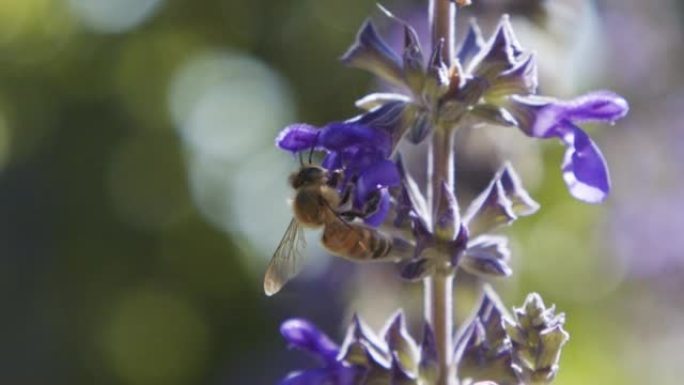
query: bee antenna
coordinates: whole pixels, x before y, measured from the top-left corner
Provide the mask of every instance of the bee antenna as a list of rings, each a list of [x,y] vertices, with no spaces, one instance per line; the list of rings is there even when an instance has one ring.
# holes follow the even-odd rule
[[[300,166],[304,167],[303,155],[302,152],[298,152],[298,155]]]

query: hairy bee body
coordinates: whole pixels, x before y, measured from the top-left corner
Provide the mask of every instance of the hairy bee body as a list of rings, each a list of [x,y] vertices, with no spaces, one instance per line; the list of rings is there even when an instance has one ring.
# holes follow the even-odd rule
[[[330,209],[338,207],[340,199],[337,191],[330,187],[325,185],[311,185],[298,188],[292,203],[293,212],[295,217],[302,226],[310,228],[317,228],[335,219],[334,212]]]
[[[291,176],[290,181],[296,192],[292,205],[295,218],[302,226],[312,228],[324,227],[321,243],[332,254],[355,260],[372,260],[387,256],[391,252],[392,241],[377,231],[357,224],[344,222],[334,210],[340,206],[341,199],[336,189],[328,184],[329,180],[327,170],[314,166],[307,166]]]
[[[392,250],[392,239],[377,231],[355,224],[342,223],[341,221],[326,223],[321,240],[324,247],[331,253],[348,259],[370,261],[383,259],[389,255]]]
[[[297,275],[301,267],[301,251],[305,244],[301,228],[323,228],[321,243],[332,254],[352,260],[363,261],[379,260],[389,256],[393,248],[393,239],[374,229],[345,221],[337,211],[343,204],[343,200],[337,192],[335,175],[320,167],[314,166],[303,166],[300,170],[290,176],[290,184],[296,192],[292,202],[292,207],[294,216],[271,260],[264,279],[264,289],[267,295],[275,294],[293,277]]]

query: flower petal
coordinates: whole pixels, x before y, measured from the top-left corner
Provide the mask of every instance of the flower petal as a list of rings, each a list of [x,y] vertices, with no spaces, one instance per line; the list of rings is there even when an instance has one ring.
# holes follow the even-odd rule
[[[379,201],[377,204],[377,208],[371,213],[364,217],[364,223],[372,227],[377,227],[381,225],[389,212],[390,208],[391,208],[390,195],[387,189],[380,189],[380,196]]]
[[[560,137],[566,133],[567,123],[577,123],[593,121],[600,122],[613,122],[625,116],[629,109],[628,105],[625,99],[610,91],[597,91],[566,101],[562,101],[550,98],[532,97],[513,97],[511,101],[512,109],[511,111],[518,121],[522,130],[529,136],[541,138]]]
[[[356,186],[356,203],[361,206],[366,203],[372,193],[386,187],[390,187],[400,185],[401,181],[398,169],[394,162],[385,159],[374,163],[360,174]]]
[[[567,146],[564,161],[562,167],[564,180],[567,185],[571,195],[580,200],[590,203],[600,203],[605,199],[610,190],[610,179],[605,159],[597,146],[584,131],[577,127],[573,127],[572,134],[565,136],[564,141]]]
[[[410,104],[402,100],[398,100],[388,102],[373,109],[363,114],[348,120],[346,123],[351,124],[365,125],[379,131],[384,131],[391,139],[390,151],[386,155],[387,158],[397,145],[402,137],[413,121],[413,115],[415,115],[415,109],[409,109]],[[383,152],[387,149],[383,148]]]
[[[576,123],[591,121],[613,122],[621,118],[625,117],[629,110],[628,102],[625,99],[611,91],[596,91],[581,96],[564,103],[559,104],[564,110],[564,118]]]
[[[287,151],[296,152],[312,148],[317,145],[317,139],[321,131],[317,128],[311,125],[300,123],[287,126],[283,129],[276,138],[276,146]]]
[[[402,61],[394,51],[383,41],[370,21],[366,21],[361,28],[357,35],[355,42],[341,58],[342,62],[350,66],[366,70],[388,81],[398,84],[403,84]]]
[[[293,346],[308,352],[318,357],[328,364],[334,363],[339,350],[338,346],[325,334],[318,329],[313,323],[303,319],[291,319],[284,322],[281,326],[280,331],[284,338]]]
[[[386,153],[390,151],[391,144],[389,136],[383,131],[362,124],[338,123],[331,123],[325,126],[320,133],[319,142],[322,146],[331,151],[340,151],[352,147],[368,147],[375,148],[379,151]]]

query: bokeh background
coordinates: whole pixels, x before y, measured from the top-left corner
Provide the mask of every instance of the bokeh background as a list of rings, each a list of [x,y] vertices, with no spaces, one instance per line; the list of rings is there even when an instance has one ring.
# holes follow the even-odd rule
[[[319,124],[355,115],[353,100],[379,85],[365,73],[344,68],[336,62],[367,15],[373,15],[387,39],[398,44],[401,35],[368,0],[5,0],[0,2],[0,384],[101,384],[105,385],[270,384],[307,361],[300,353],[288,352],[278,333],[278,323],[290,316],[307,317],[339,339],[344,322],[357,310],[376,329],[397,306],[407,307],[413,329],[420,326],[420,286],[399,282],[390,266],[361,268],[323,255],[312,233],[307,253],[311,262],[303,275],[274,298],[265,298],[260,287],[263,271],[289,220],[287,175],[298,163],[272,146],[277,130],[294,120]],[[543,93],[566,96],[595,88],[610,88],[626,96],[633,108],[629,117],[615,126],[591,128],[611,166],[615,191],[604,206],[589,206],[570,199],[558,174],[562,146],[529,141],[517,132],[485,130],[463,134],[459,156],[459,192],[466,201],[484,185],[502,158],[511,158],[543,210],[506,231],[513,239],[515,276],[497,285],[507,306],[519,305],[527,292],[537,291],[568,314],[567,328],[572,336],[563,356],[557,384],[680,384],[684,374],[684,167],[684,133],[680,117],[684,109],[682,27],[684,8],[679,1],[599,0],[478,0],[468,14],[478,14],[487,35],[502,12],[510,12],[521,42],[539,54]],[[382,3],[425,30],[424,1],[388,0]],[[474,295],[465,278],[458,294],[458,320],[468,316]]]

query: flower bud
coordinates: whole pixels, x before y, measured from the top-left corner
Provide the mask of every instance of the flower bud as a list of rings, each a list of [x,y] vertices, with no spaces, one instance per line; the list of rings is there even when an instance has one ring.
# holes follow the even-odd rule
[[[505,320],[504,326],[512,341],[513,363],[519,378],[526,384],[549,384],[555,377],[558,370],[558,364],[562,346],[569,340],[569,334],[562,328],[565,318],[563,313],[556,314],[553,306],[549,308],[545,307],[542,299],[538,294],[534,293],[528,296],[523,306],[514,310],[514,321]]]

